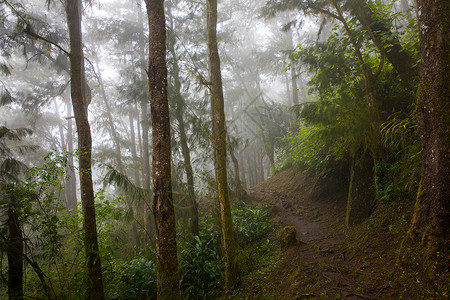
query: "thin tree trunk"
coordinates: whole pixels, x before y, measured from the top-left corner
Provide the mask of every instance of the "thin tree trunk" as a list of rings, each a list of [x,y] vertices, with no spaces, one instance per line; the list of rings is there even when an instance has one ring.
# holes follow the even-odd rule
[[[229,150],[231,160],[232,160],[233,165],[234,169],[234,178],[236,190],[236,196],[240,199],[242,200],[246,195],[246,193],[242,185],[240,178],[240,169],[239,162],[235,154],[233,148]]]
[[[130,134],[130,149],[132,157],[133,167],[134,181],[136,186],[141,187],[141,182],[139,174],[139,161],[136,148],[136,139],[134,119],[134,111],[132,106],[130,106],[129,109]],[[140,207],[136,204],[135,207],[131,206],[133,217],[133,223],[132,227],[136,246],[140,248],[140,239],[138,234],[138,230],[136,220],[138,217],[134,211]]]
[[[129,110],[130,135],[130,149],[132,157],[133,163],[134,175],[134,179],[136,186],[141,187],[141,182],[139,174],[138,161],[139,161],[137,153],[136,140],[136,135],[134,126],[134,112],[132,107],[130,107]]]
[[[334,6],[338,12],[339,20],[342,23],[347,34],[355,51],[356,57],[360,63],[363,77],[368,108],[371,124],[371,126],[368,137],[369,147],[372,157],[374,166],[373,171],[377,168],[379,157],[378,158],[379,148],[378,140],[379,124],[379,114],[374,84],[377,75],[374,75],[371,69],[365,62],[361,52],[360,47],[343,14],[339,5],[336,1],[333,1]],[[378,178],[376,173],[374,172],[373,176],[375,187],[375,193],[378,189]]]
[[[216,161],[215,166],[222,225],[222,244],[225,262],[225,288],[227,292],[236,285],[238,281],[238,272],[237,253],[233,234],[231,210],[227,179],[227,169],[226,162],[227,158],[226,149],[226,133],[223,92],[220,65],[220,61],[217,44],[216,28],[217,26],[217,0],[207,0],[207,20],[208,42],[210,70],[210,74],[212,85],[212,95],[214,98],[214,128],[215,134],[214,141],[216,157]]]
[[[67,125],[67,143],[68,161],[68,165],[66,168],[66,172],[69,176],[68,182],[67,207],[71,210],[73,215],[77,215],[77,205],[76,182],[76,177],[74,165],[74,160],[73,156],[74,152],[73,145],[73,134],[72,109],[72,105],[68,99],[67,104],[67,118],[68,116]]]
[[[192,234],[195,236],[199,234],[199,230],[198,207],[195,194],[194,181],[194,175],[191,163],[190,150],[188,144],[188,140],[185,127],[185,123],[183,117],[184,113],[185,101],[181,93],[181,84],[180,80],[178,58],[175,49],[175,43],[174,41],[168,45],[170,45],[169,50],[172,55],[172,71],[174,84],[173,88],[174,92],[175,116],[177,120],[181,147],[184,163],[184,167],[187,179],[189,215],[189,226]],[[171,23],[171,30],[174,30],[172,22]],[[169,15],[172,20],[173,18],[171,15],[169,9]]]
[[[239,199],[243,199],[246,195],[246,192],[243,186],[241,179],[240,163],[238,158],[235,154],[235,149],[238,153],[239,149],[239,143],[236,143],[234,149],[230,146],[229,151],[230,157],[232,161],[234,169],[234,178],[236,191],[236,195]],[[239,136],[238,128],[235,122],[234,126],[235,130],[237,136]],[[231,145],[231,143],[228,135],[228,141],[229,145]],[[234,115],[233,118],[234,120]]]
[[[291,101],[291,95],[289,82],[289,78],[287,72],[284,72],[285,81],[286,93],[287,97],[286,102],[285,102],[287,106],[290,106],[292,104]]]
[[[354,170],[355,160],[353,157],[351,164],[350,174],[349,185],[347,200],[346,213],[345,219],[345,223],[348,227],[350,224],[350,219],[352,207],[352,192],[353,186]]]
[[[290,59],[291,63],[290,67],[292,92],[292,105],[298,105],[299,103],[298,89],[297,80],[296,63],[292,57]],[[287,32],[287,37],[288,41],[289,51],[294,51],[294,44],[292,31],[290,28]],[[286,18],[290,21],[290,16],[288,12]]]
[[[263,147],[262,139],[263,138],[259,137],[257,139],[257,147],[258,149],[257,154],[258,152],[257,159],[258,159],[257,164],[258,179],[257,183],[264,181],[264,177],[263,158],[264,157],[263,150],[262,151]]]
[[[64,126],[61,124],[59,124],[58,127],[60,138],[60,153],[64,154],[64,156],[67,152],[67,146],[65,140],[64,130]],[[64,185],[63,189],[64,195],[64,201],[66,205],[67,209],[69,207],[70,189],[70,176],[69,179],[65,178],[63,179],[64,181]],[[59,116],[59,114],[57,102],[55,98],[53,101],[55,112],[55,114]],[[67,166],[65,170],[67,172],[69,168]]]
[[[167,93],[166,41],[166,29],[164,7],[164,0],[146,0],[149,28],[149,66],[147,71],[149,82],[152,127],[153,159],[152,166],[153,172],[153,212],[155,220],[156,251],[157,259],[158,299],[180,299],[179,277],[177,251],[175,214],[173,203],[171,173],[171,142],[169,112]]]
[[[10,300],[20,300],[24,299],[23,290],[23,240],[22,233],[19,221],[19,218],[16,195],[13,189],[9,192],[8,220],[8,239],[7,247],[8,269],[8,295]]]
[[[88,272],[88,291],[90,299],[104,299],[104,294],[99,251],[97,236],[94,193],[93,186],[91,168],[91,163],[92,139],[87,114],[87,102],[83,95],[83,54],[82,50],[81,15],[82,6],[80,0],[68,0],[66,3],[66,10],[70,42],[70,56],[71,90],[72,102],[78,134],[79,162],[81,195],[84,215],[83,223]]]
[[[144,242],[148,245],[150,241],[151,225],[152,224],[150,216],[151,201],[152,201],[150,192],[151,188],[150,181],[150,164],[149,141],[149,123],[148,110],[147,103],[141,102],[142,122],[141,120],[142,128],[142,158],[143,164],[142,168],[143,176],[143,188],[147,191],[146,196],[144,200],[143,207],[143,223],[145,234],[144,238]]]
[[[254,186],[255,184],[254,167],[254,165],[252,157],[248,157],[250,156],[247,153],[247,161],[249,177],[249,186]]]
[[[114,148],[119,171],[123,174],[126,174],[123,165],[121,154],[121,146],[119,138],[115,126],[110,105],[105,91],[100,69],[98,56],[96,54],[95,60],[97,71],[100,93],[102,98],[105,105],[108,123],[110,128],[109,130],[111,138],[114,144]]]
[[[238,161],[240,168],[240,177],[243,189],[245,190],[247,187],[248,182],[247,182],[245,169],[245,165],[243,159],[243,149],[241,149],[241,143],[238,143],[237,152],[238,150]],[[241,132],[237,124],[235,124],[236,132],[236,134],[239,138]]]

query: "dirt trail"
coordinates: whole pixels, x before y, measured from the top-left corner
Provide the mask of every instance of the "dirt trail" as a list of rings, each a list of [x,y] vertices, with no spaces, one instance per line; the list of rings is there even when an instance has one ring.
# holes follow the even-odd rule
[[[249,290],[244,294],[251,295],[248,299],[379,299],[379,291],[371,291],[363,290],[356,280],[358,272],[364,272],[364,270],[352,270],[348,265],[349,254],[341,246],[344,236],[342,232],[343,226],[343,220],[342,207],[330,206],[330,199],[326,204],[319,201],[312,201],[310,197],[313,183],[303,175],[296,179],[287,174],[285,180],[270,181],[250,189],[249,194],[253,201],[266,204],[271,208],[277,227],[296,226],[298,243],[280,252],[280,257],[270,270],[262,271],[246,280],[245,285]],[[295,180],[298,184],[295,189],[289,188],[288,182]]]

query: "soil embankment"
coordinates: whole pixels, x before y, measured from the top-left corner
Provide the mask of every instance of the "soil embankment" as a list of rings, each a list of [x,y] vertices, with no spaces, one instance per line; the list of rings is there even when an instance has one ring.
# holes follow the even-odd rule
[[[276,251],[273,264],[265,267],[245,277],[241,290],[236,293],[236,299],[395,299],[402,295],[401,299],[435,299],[431,298],[416,297],[423,286],[419,283],[415,286],[401,281],[398,272],[395,271],[396,251],[400,246],[402,236],[407,229],[408,212],[393,210],[385,210],[366,222],[350,229],[345,227],[345,191],[328,195],[322,191],[323,187],[312,177],[294,170],[290,169],[250,189],[248,194],[252,203],[264,205],[270,208],[274,224],[278,231],[285,226],[295,226],[298,240],[291,246]],[[388,223],[392,220],[398,220],[393,223]]]

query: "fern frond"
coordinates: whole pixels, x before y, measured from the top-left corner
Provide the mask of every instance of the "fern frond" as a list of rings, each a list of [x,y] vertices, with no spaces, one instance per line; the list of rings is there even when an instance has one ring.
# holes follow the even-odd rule
[[[118,188],[122,191],[129,197],[132,199],[139,201],[143,200],[147,196],[150,191],[144,189],[137,186],[130,180],[128,176],[122,173],[109,164],[101,164],[107,171],[102,181],[104,185],[112,185]]]

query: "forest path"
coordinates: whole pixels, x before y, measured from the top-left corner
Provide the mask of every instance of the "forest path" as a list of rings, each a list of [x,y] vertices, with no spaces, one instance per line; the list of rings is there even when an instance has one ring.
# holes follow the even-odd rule
[[[297,242],[286,249],[280,250],[274,264],[262,270],[245,278],[244,283],[246,299],[378,299],[379,290],[363,290],[357,280],[358,274],[364,271],[364,265],[355,269],[348,262],[351,256],[342,245],[345,237],[343,233],[344,227],[343,208],[331,199],[311,199],[311,192],[314,188],[315,182],[304,174],[287,173],[272,180],[267,181],[250,189],[249,196],[252,202],[261,204],[270,207],[275,225],[278,229],[287,226],[294,226],[297,231]]]

